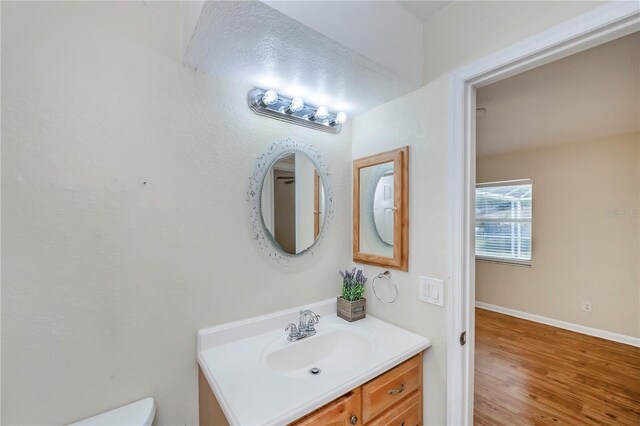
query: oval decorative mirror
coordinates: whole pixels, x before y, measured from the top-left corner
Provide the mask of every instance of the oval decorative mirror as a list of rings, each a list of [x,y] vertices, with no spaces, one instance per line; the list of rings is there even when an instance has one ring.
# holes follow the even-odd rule
[[[293,261],[312,253],[319,245],[333,212],[333,195],[328,184],[328,172],[319,154],[309,144],[288,138],[272,145],[268,151],[260,157],[255,171],[250,181],[249,200],[251,207],[251,220],[259,246],[266,252],[271,259],[284,266],[292,266]]]

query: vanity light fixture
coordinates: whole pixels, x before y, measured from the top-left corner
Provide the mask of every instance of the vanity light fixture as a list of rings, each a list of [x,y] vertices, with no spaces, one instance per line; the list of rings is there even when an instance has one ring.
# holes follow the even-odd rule
[[[248,94],[248,99],[249,107],[257,114],[266,116],[291,123],[335,134],[340,132],[343,124],[347,121],[347,116],[345,112],[331,113],[326,106],[321,105],[317,106],[307,105],[301,97],[287,98],[279,95],[273,90],[255,89]]]

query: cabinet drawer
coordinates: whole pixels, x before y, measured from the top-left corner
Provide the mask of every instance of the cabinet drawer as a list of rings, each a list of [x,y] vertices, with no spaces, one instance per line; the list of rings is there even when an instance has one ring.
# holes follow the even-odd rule
[[[391,408],[372,422],[366,426],[417,426],[422,424],[422,392],[418,391],[412,394],[402,402]]]
[[[352,425],[361,426],[362,424],[360,412],[361,406],[361,389],[358,388],[348,394],[343,396],[319,409],[307,416],[291,424],[290,426],[348,426]]]
[[[362,386],[363,416],[363,422],[366,423],[373,419],[391,406],[403,400],[415,391],[422,388],[422,359],[421,354],[419,354]]]

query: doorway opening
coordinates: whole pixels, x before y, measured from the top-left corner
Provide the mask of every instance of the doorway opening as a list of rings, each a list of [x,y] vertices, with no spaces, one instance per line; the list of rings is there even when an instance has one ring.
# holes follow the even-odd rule
[[[609,2],[582,15],[509,47],[460,68],[450,73],[449,108],[450,125],[449,132],[449,255],[450,263],[448,319],[447,370],[447,424],[473,424],[475,312],[475,162],[476,90],[488,85],[545,64],[636,32],[640,27],[640,5],[634,2]]]
[[[637,402],[640,392],[640,345],[640,131],[640,31],[516,75],[476,90],[475,324],[474,425],[552,422],[581,424],[617,421],[623,424],[640,424]]]

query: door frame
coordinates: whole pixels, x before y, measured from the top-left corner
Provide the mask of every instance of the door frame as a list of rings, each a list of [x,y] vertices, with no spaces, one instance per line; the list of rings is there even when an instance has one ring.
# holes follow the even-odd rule
[[[449,120],[448,163],[449,169],[449,268],[450,274],[448,315],[447,366],[447,425],[473,424],[473,412],[475,324],[474,318],[475,304],[475,102],[476,89],[525,71],[604,43],[640,30],[640,4],[632,1],[607,3],[522,41],[452,71],[449,75]],[[466,332],[466,345],[460,345],[460,334]]]

